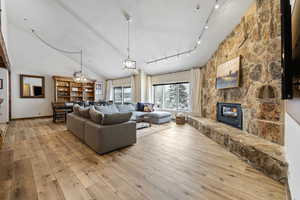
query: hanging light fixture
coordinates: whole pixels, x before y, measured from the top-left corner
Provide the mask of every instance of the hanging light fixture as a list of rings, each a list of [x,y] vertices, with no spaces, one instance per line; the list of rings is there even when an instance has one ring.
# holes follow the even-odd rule
[[[83,71],[83,52],[84,51],[80,50],[80,71],[76,71],[73,75],[73,78],[75,82],[79,82],[83,83],[87,81],[87,79],[84,74]]]
[[[54,46],[45,40],[37,34],[35,30],[31,28],[31,32],[43,43],[50,48],[51,48],[61,53],[66,54],[75,54],[80,55],[80,71],[75,71],[73,75],[73,77],[74,81],[79,82],[87,82],[88,79],[85,76],[83,72],[83,53],[82,49],[79,51],[71,51],[58,48]],[[27,21],[27,18],[24,18],[24,21]]]
[[[127,51],[128,55],[126,59],[123,62],[123,69],[127,71],[136,71],[136,61],[135,61],[130,58],[130,26],[131,18],[129,14],[125,13],[124,14],[124,15],[128,24],[128,42]]]

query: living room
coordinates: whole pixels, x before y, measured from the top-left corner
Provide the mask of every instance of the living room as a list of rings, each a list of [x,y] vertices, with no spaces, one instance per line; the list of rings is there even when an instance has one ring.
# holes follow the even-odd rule
[[[64,0],[45,1],[31,0],[24,2],[13,0],[1,0],[0,75],[0,199],[50,199],[207,199],[211,200],[226,199],[288,200],[300,198],[299,187],[300,182],[298,149],[300,138],[300,87],[299,53],[300,29],[300,0],[242,0],[136,1],[87,1],[80,0],[72,2]]]

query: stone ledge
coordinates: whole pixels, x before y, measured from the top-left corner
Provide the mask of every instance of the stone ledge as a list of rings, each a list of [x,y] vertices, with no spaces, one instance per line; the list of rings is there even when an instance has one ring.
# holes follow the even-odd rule
[[[283,184],[285,184],[287,175],[287,167],[288,165],[284,157],[284,151],[283,146],[273,143],[253,135],[249,134],[246,132],[232,127],[216,121],[205,118],[199,118],[191,116],[188,116],[188,123],[199,131],[242,159],[255,168],[261,171],[266,175]]]

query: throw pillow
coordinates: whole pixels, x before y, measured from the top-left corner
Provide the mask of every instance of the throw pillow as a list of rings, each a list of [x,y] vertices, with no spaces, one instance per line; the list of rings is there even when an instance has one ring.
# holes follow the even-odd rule
[[[145,105],[144,108],[144,112],[151,112],[151,109],[149,108],[150,106],[149,105]]]
[[[90,116],[89,112],[90,108],[89,107],[83,108],[85,107],[80,107],[79,110],[80,116],[84,117],[85,118],[90,118]]]
[[[96,110],[94,106],[92,106],[89,110],[89,114],[92,121],[98,124],[101,124],[103,118],[102,115],[103,115],[100,111]]]
[[[142,111],[143,113],[144,109],[144,103],[138,102],[137,105],[137,111]]]
[[[132,115],[132,113],[130,112],[126,113],[121,113],[105,114],[103,116],[102,125],[111,125],[123,123],[129,121]]]
[[[76,104],[73,106],[73,110],[74,114],[79,115],[80,115],[79,111],[80,105]]]

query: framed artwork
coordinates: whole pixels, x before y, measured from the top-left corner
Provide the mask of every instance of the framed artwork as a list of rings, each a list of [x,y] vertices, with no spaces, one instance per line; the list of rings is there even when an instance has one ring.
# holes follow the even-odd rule
[[[216,87],[218,89],[222,89],[239,87],[240,66],[240,64],[241,56],[240,58],[240,56],[227,62],[218,66],[217,68]]]
[[[3,79],[0,79],[0,89],[3,89]]]

